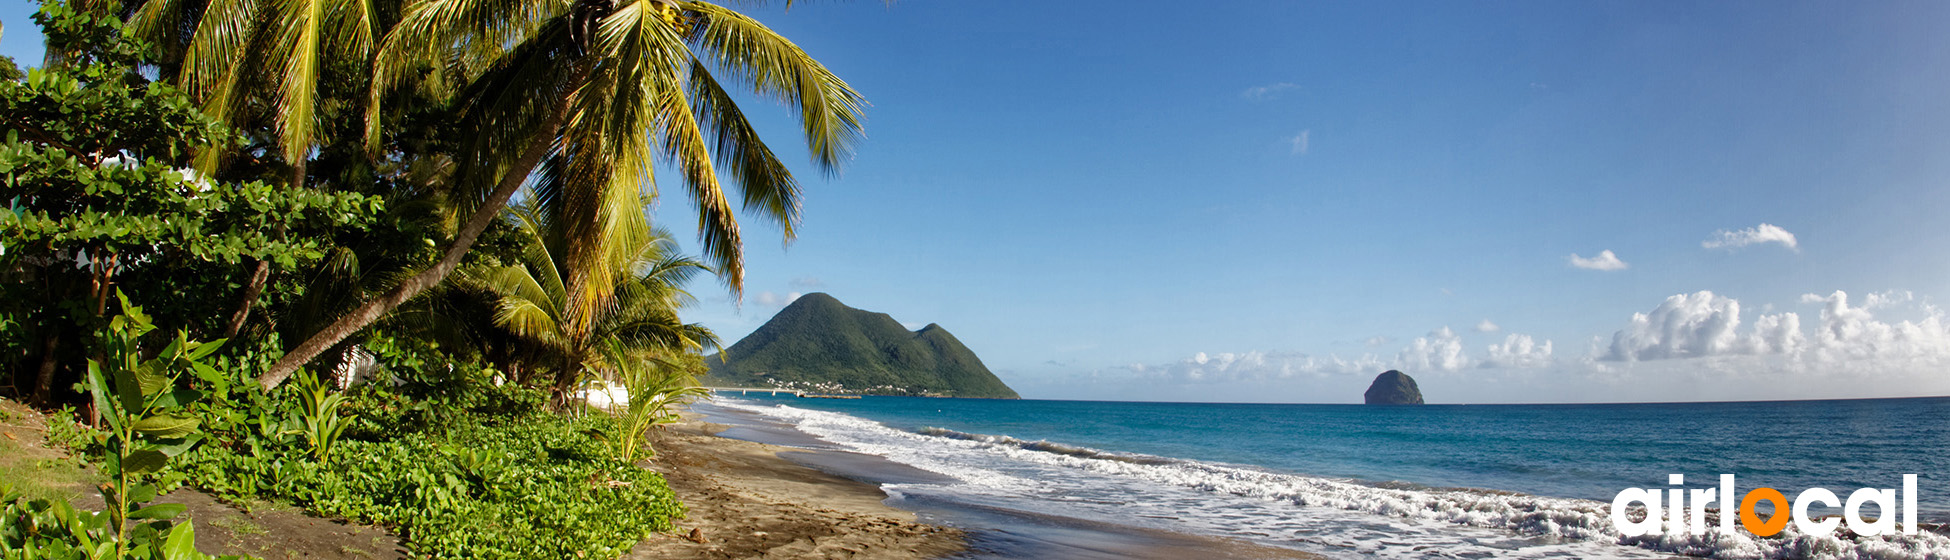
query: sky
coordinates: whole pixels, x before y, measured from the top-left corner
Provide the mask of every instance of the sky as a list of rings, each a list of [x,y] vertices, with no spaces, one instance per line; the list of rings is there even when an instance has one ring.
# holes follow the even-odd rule
[[[868,98],[866,138],[840,176],[824,177],[807,162],[788,111],[757,98],[746,109],[805,184],[804,220],[790,245],[757,216],[746,216],[746,295],[736,303],[722,285],[699,282],[690,315],[733,343],[800,294],[819,291],[910,325],[942,324],[1025,398],[1354,403],[1377,373],[1394,368],[1415,376],[1430,403],[1690,401],[1950,395],[1950,328],[1938,304],[1950,295],[1950,188],[1950,38],[1934,23],[1950,19],[1950,4],[1923,2],[1159,2],[902,0],[745,7],[852,83]],[[24,1],[5,0],[0,54],[39,60]],[[657,220],[690,239],[693,206],[675,189],[654,210]]]

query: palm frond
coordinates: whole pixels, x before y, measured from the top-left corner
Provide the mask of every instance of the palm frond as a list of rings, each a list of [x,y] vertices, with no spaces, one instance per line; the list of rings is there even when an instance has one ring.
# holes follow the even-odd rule
[[[740,82],[752,84],[754,92],[782,100],[794,108],[801,118],[806,140],[815,161],[825,173],[834,174],[851,154],[852,145],[863,137],[863,119],[864,98],[835,74],[790,41],[748,16],[707,2],[691,1],[682,3],[683,8],[698,15],[701,22],[689,37],[692,47]]]
[[[718,82],[700,62],[693,61],[689,74],[689,92],[693,105],[693,112],[711,142],[717,164],[723,168],[740,190],[745,210],[758,212],[773,221],[780,228],[787,242],[795,238],[801,207],[801,189],[789,170],[763,142],[754,128]]]

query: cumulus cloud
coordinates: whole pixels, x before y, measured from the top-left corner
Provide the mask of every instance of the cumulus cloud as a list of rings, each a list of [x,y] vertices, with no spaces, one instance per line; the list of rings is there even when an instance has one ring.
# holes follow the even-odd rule
[[[754,301],[761,306],[776,307],[782,307],[791,303],[800,298],[803,294],[799,292],[792,292],[782,295],[770,291],[766,291],[758,294],[754,297]]]
[[[1144,375],[1180,383],[1200,383],[1273,380],[1300,377],[1319,377],[1339,375],[1373,374],[1388,368],[1388,364],[1370,354],[1355,358],[1344,358],[1337,356],[1318,357],[1300,353],[1266,352],[1252,351],[1241,353],[1212,353],[1199,352],[1181,361],[1159,365],[1131,364],[1126,369]]]
[[[1603,250],[1599,255],[1587,258],[1582,257],[1575,253],[1569,256],[1569,261],[1572,266],[1582,269],[1606,271],[1622,270],[1628,268],[1629,264],[1621,260],[1610,250]]]
[[[1241,92],[1241,97],[1249,100],[1260,101],[1277,98],[1286,92],[1301,88],[1296,84],[1282,82],[1260,86],[1249,87]]]
[[[1876,320],[1870,309],[1891,304],[1887,298],[1871,294],[1862,307],[1850,307],[1847,293],[1838,290],[1825,297],[1808,294],[1803,296],[1803,302],[1821,303],[1820,325],[1809,342],[1809,349],[1816,361],[1854,361],[1875,359],[1904,361],[1919,360],[1941,361],[1950,357],[1950,340],[1941,311],[1933,306],[1925,306],[1926,316],[1919,321],[1884,322]]]
[[[1765,243],[1779,243],[1785,247],[1798,252],[1798,241],[1794,234],[1778,226],[1763,223],[1756,227],[1734,231],[1720,230],[1714,233],[1712,237],[1702,242],[1701,247],[1708,249],[1724,248],[1730,250]]]
[[[1364,342],[1365,345],[1369,347],[1377,347],[1391,343],[1395,341],[1393,337],[1382,335],[1377,335],[1368,338]]]
[[[1295,155],[1303,155],[1307,154],[1310,148],[1310,129],[1300,132],[1287,140],[1291,146],[1291,153]]]
[[[1482,333],[1494,333],[1500,331],[1501,327],[1492,322],[1488,319],[1484,319],[1472,328],[1477,332]]]
[[[1530,335],[1513,334],[1507,336],[1502,344],[1492,344],[1488,346],[1488,356],[1480,363],[1480,367],[1489,368],[1503,367],[1510,368],[1537,368],[1553,364],[1553,342],[1546,340],[1539,344]]]
[[[1610,361],[1633,361],[1693,357],[1725,353],[1739,340],[1734,330],[1739,326],[1739,303],[1734,299],[1716,295],[1708,290],[1671,296],[1649,313],[1635,313],[1626,328],[1614,333],[1608,353],[1601,358]]]
[[[1301,378],[1326,378],[1352,376],[1371,376],[1389,369],[1401,370],[1412,374],[1447,373],[1484,368],[1522,369],[1547,367],[1555,363],[1552,342],[1521,334],[1509,334],[1501,343],[1488,345],[1488,358],[1475,360],[1465,352],[1461,336],[1450,328],[1443,327],[1410,341],[1391,360],[1371,353],[1352,358],[1335,355],[1320,356],[1293,352],[1194,353],[1190,358],[1163,364],[1132,363],[1121,368],[1145,378],[1178,384],[1274,381]],[[1376,336],[1365,341],[1371,347],[1392,343],[1392,337]]]
[[[1873,311],[1915,302],[1909,292],[1870,293],[1860,306],[1853,306],[1847,293],[1839,290],[1827,295],[1805,294],[1801,302],[1820,305],[1819,320],[1811,332],[1803,332],[1801,315],[1791,312],[1758,314],[1751,328],[1742,330],[1739,301],[1705,291],[1672,296],[1649,313],[1635,313],[1626,328],[1617,331],[1598,359],[1606,361],[1637,361],[1734,356],[1780,357],[1768,366],[1826,371],[1839,368],[1860,371],[1921,371],[1950,361],[1950,334],[1941,310],[1929,304],[1920,305],[1921,319],[1894,321],[1878,319]]]
[[[1468,360],[1463,351],[1461,340],[1451,329],[1445,326],[1413,341],[1398,354],[1397,363],[1408,369],[1416,371],[1457,371],[1467,366]]]

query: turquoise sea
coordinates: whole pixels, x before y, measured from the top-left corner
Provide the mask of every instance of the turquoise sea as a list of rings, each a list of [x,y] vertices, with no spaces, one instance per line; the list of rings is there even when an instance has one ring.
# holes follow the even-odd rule
[[[1789,533],[1766,540],[1742,533],[1622,538],[1607,520],[1611,498],[1627,487],[1668,488],[1668,474],[1685,474],[1688,488],[1714,488],[1720,474],[1736,474],[1739,494],[1764,485],[1794,496],[1802,489],[1821,486],[1845,497],[1857,488],[1901,488],[1901,474],[1919,475],[1919,518],[1927,523],[1950,521],[1950,398],[1670,404],[1349,406],[1345,405],[1160,403],[871,397],[853,400],[729,395],[710,406],[754,414],[806,433],[833,449],[869,454],[946,476],[940,480],[883,485],[892,496],[917,503],[942,503],[1241,539],[1339,557],[1666,557],[1676,554],[1730,558],[1925,558],[1950,556],[1950,539],[1935,534],[1855,539]],[[1839,507],[1812,513],[1840,515]]]

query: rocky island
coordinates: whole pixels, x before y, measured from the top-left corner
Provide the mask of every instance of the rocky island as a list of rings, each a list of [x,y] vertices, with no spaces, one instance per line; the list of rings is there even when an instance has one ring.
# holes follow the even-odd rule
[[[1399,371],[1389,370],[1378,376],[1364,394],[1365,405],[1421,405],[1425,403],[1417,385],[1413,378]]]

